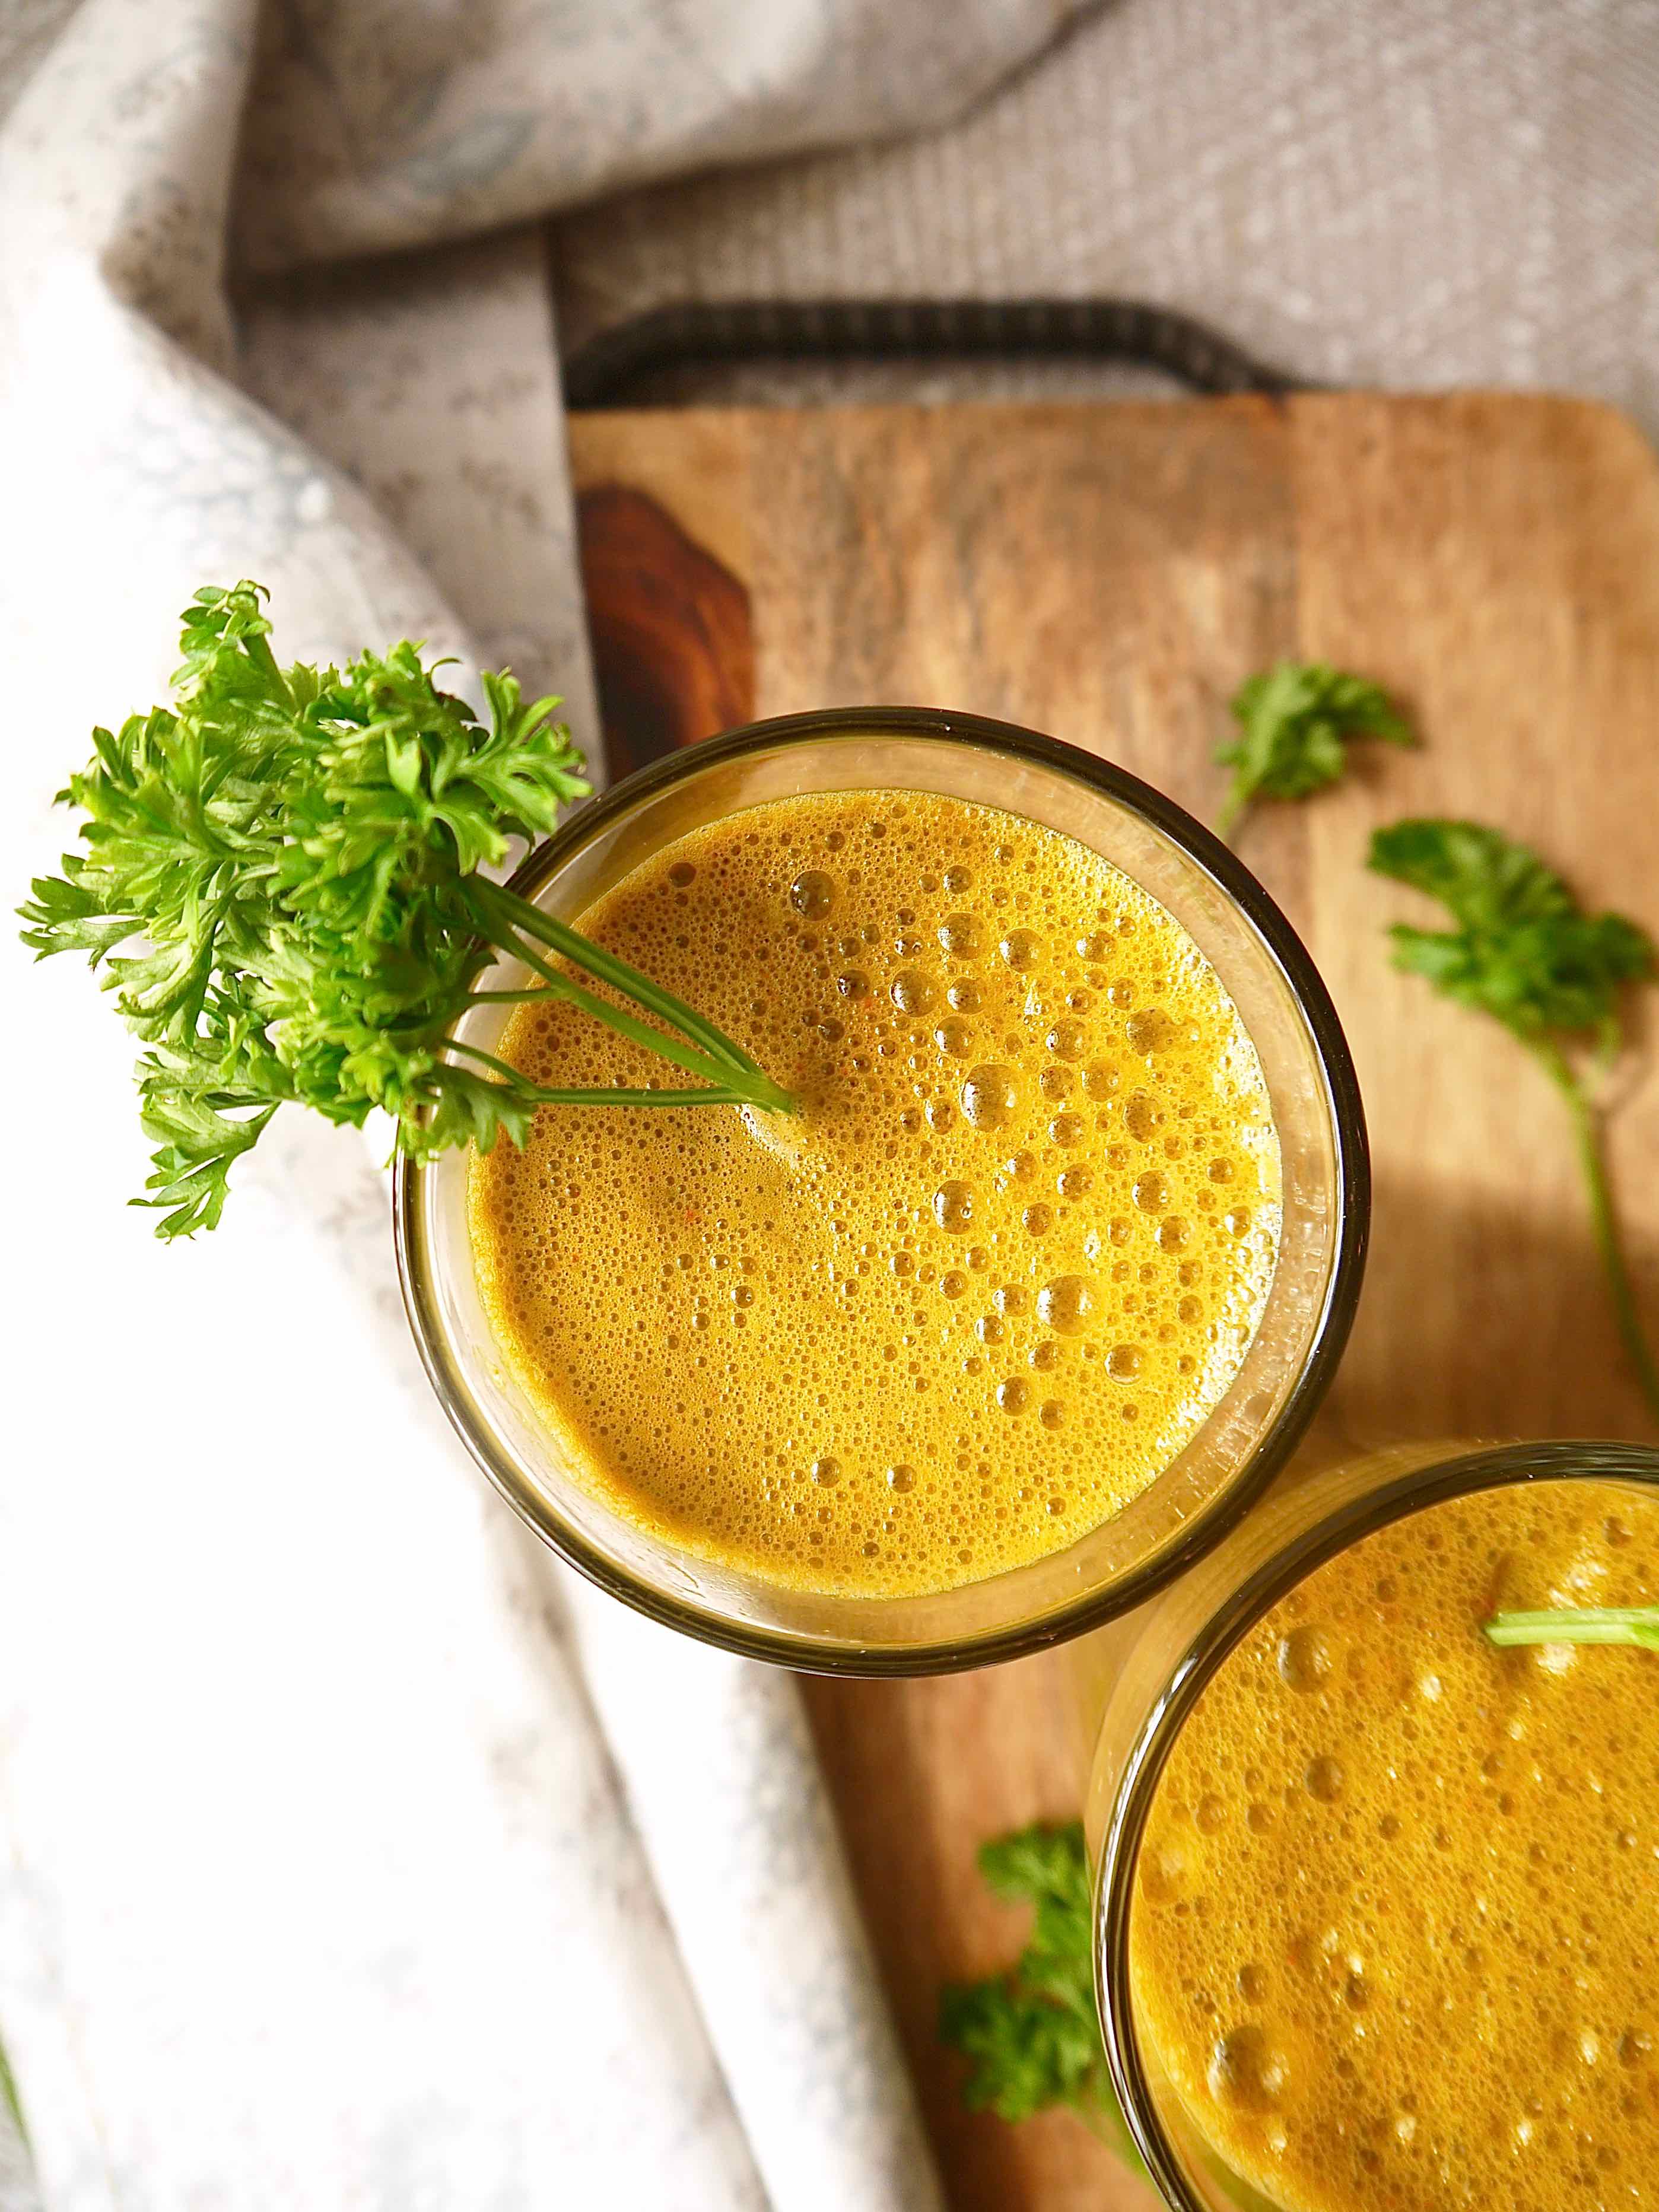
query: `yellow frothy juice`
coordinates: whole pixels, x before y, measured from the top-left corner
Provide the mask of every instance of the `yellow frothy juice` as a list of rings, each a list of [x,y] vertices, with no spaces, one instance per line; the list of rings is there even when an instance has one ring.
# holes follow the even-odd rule
[[[1634,1649],[1538,1645],[1499,1651],[1480,1632],[1493,1612],[1659,1601],[1659,1501],[1619,1484],[1571,1479],[1481,1490],[1391,1522],[1309,1575],[1242,1639],[1204,1690],[1164,1767],[1137,1863],[1129,1935],[1133,2005],[1141,2047],[1224,2167],[1284,2212],[1608,2212],[1659,2202],[1659,1657]]]
[[[1137,1498],[1197,1433],[1236,1375],[1266,1300],[1279,1246],[1279,1158],[1262,1069],[1233,1005],[1198,946],[1162,907],[1105,859],[1063,835],[998,810],[921,792],[825,792],[755,805],[670,842],[577,917],[577,925],[712,1019],[798,1095],[800,1115],[760,1127],[733,1109],[543,1109],[523,1153],[503,1143],[471,1168],[470,1225],[481,1291],[505,1361],[592,1489],[626,1517],[691,1553],[801,1590],[880,1597],[941,1592],[1060,1551]],[[547,1003],[517,1009],[498,1049],[536,1081],[605,1085],[653,1080],[661,1066],[578,1012]]]

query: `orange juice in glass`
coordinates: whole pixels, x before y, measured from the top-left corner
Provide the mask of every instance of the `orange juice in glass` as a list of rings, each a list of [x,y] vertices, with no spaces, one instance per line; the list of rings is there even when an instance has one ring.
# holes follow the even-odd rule
[[[1109,2061],[1133,2135],[1171,2212],[1435,2212],[1446,2206],[1533,2212],[1650,2204],[1659,2166],[1659,1685],[1653,1651],[1547,1639],[1500,1646],[1483,1632],[1493,1616],[1659,1603],[1659,1453],[1641,1446],[1588,1442],[1400,1453],[1327,1474],[1274,1499],[1150,1611],[1109,1706],[1091,1786],[1091,1828],[1099,1855],[1097,1981]]]
[[[789,718],[699,746],[629,781],[532,857],[517,885],[714,1020],[794,1094],[791,1116],[729,1109],[544,1108],[525,1148],[399,1170],[398,1233],[412,1319],[440,1395],[483,1465],[541,1533],[593,1578],[660,1619],[756,1656],[849,1672],[928,1671],[1030,1650],[1123,1609],[1200,1553],[1244,1508],[1304,1428],[1340,1347],[1358,1289],[1367,1200],[1363,1121],[1341,1035],[1306,954],[1254,879],[1180,810],[1104,763],[1006,726],[917,711],[868,710]],[[541,1004],[471,1015],[466,1037],[534,1076],[604,1086],[655,1079],[640,1048],[562,1006]]]

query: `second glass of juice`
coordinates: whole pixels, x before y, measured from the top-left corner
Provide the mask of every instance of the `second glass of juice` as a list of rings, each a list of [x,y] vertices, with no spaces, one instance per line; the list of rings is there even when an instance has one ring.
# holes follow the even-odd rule
[[[1170,2212],[1601,2211],[1651,2204],[1659,2154],[1659,1678],[1653,1650],[1565,1640],[1497,1645],[1482,1631],[1496,1614],[1652,1607],[1659,1601],[1659,1452],[1634,1444],[1559,1443],[1395,1450],[1288,1487],[1149,1610],[1109,1705],[1091,1784],[1089,1829],[1099,1860],[1097,1976],[1109,2063],[1132,2134]]]
[[[1181,810],[1106,763],[1008,726],[914,710],[852,710],[767,723],[694,748],[629,781],[532,855],[515,887],[624,957],[742,1044],[798,1101],[789,1117],[726,1107],[544,1108],[524,1148],[399,1170],[398,1243],[411,1321],[442,1401],[484,1469],[544,1537],[596,1581],[660,1620],[748,1654],[830,1670],[918,1673],[1014,1655],[1121,1612],[1202,1553],[1242,1513],[1304,1431],[1340,1352],[1358,1293],[1369,1200],[1363,1118],[1336,1018],[1303,946],[1255,879]],[[477,1009],[464,1036],[548,1084],[655,1083],[661,1064],[572,1007],[546,1000]],[[501,990],[528,981],[505,965],[483,980]]]

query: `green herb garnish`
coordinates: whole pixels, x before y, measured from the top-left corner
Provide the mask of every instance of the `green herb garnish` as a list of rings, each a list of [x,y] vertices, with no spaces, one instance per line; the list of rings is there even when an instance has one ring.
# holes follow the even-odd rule
[[[1493,1644],[1502,1647],[1542,1644],[1625,1645],[1659,1651],[1659,1607],[1628,1608],[1571,1608],[1549,1611],[1500,1613],[1485,1624],[1483,1632]]]
[[[961,2093],[970,2109],[990,2109],[1011,2123],[1058,2105],[1074,2111],[1138,2170],[1141,2169],[1111,2083],[1093,1996],[1091,1880],[1081,1824],[1035,1825],[983,1845],[977,1862],[988,1885],[1001,1899],[1036,1907],[1031,1940],[1010,1971],[978,1983],[947,1988],[941,1996],[939,2036],[973,2063]]]
[[[1215,748],[1217,763],[1234,768],[1232,781],[1217,819],[1217,834],[1227,838],[1247,808],[1258,799],[1300,799],[1338,781],[1346,769],[1346,746],[1357,739],[1374,738],[1404,747],[1416,744],[1414,733],[1378,685],[1325,664],[1284,661],[1245,680],[1230,703],[1242,735]]]
[[[137,1066],[143,1127],[158,1146],[143,1204],[163,1209],[158,1234],[167,1239],[217,1224],[231,1168],[287,1101],[359,1127],[375,1107],[394,1117],[396,1149],[421,1162],[468,1142],[487,1152],[502,1133],[520,1145],[541,1103],[665,1105],[736,1103],[787,1112],[793,1103],[737,1044],[651,980],[479,872],[504,860],[512,838],[544,836],[566,803],[587,793],[580,757],[546,697],[526,704],[509,673],[483,675],[489,725],[437,685],[413,643],[359,657],[343,670],[277,665],[256,584],[201,590],[185,615],[174,703],[94,733],[96,757],[60,796],[84,813],[85,853],[68,854],[21,911],[38,955],[84,951],[147,1049]],[[545,1088],[450,1031],[471,1006],[544,998],[566,1000],[697,1080],[697,1087]],[[518,960],[537,982],[507,993],[474,988],[500,953]],[[603,998],[551,962],[554,956],[609,989]]]
[[[10,2063],[3,2044],[0,2044],[0,2104],[25,2153],[30,2149],[29,2136]]]
[[[1595,1235],[1620,1336],[1650,1405],[1659,1414],[1659,1373],[1641,1324],[1607,1170],[1602,1127],[1593,1079],[1605,1077],[1623,1047],[1622,998],[1626,987],[1653,979],[1656,956],[1651,939],[1637,924],[1617,914],[1585,915],[1569,888],[1536,854],[1494,830],[1467,821],[1407,820],[1374,834],[1368,863],[1372,869],[1439,899],[1460,926],[1454,931],[1431,932],[1401,924],[1390,929],[1396,967],[1425,977],[1440,992],[1504,1024],[1540,1063],[1568,1105],[1590,1204]],[[1591,1047],[1590,1081],[1567,1053],[1574,1043]]]

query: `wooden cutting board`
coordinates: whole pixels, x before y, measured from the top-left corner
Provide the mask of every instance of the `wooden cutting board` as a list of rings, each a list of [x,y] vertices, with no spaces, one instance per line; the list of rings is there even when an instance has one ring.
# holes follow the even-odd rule
[[[1238,681],[1279,655],[1326,659],[1376,678],[1409,708],[1426,743],[1411,756],[1373,748],[1342,791],[1251,819],[1239,845],[1312,947],[1347,1028],[1369,1109],[1376,1179],[1372,1259],[1359,1320],[1331,1406],[1333,1428],[1367,1444],[1409,1435],[1654,1435],[1608,1323],[1562,1112],[1542,1078],[1504,1035],[1389,970],[1382,928],[1416,903],[1361,868],[1370,827],[1412,812],[1470,814],[1535,843],[1590,901],[1620,907],[1659,932],[1659,469],[1635,428],[1604,408],[1547,398],[1466,394],[1156,404],[611,414],[572,422],[584,559],[614,775],[662,750],[755,716],[847,702],[918,702],[971,709],[1039,728],[1121,763],[1207,818],[1223,787],[1210,756]],[[958,2108],[955,2063],[933,2040],[939,1985],[1000,1965],[1024,1940],[1020,1917],[987,1900],[972,1862],[984,1836],[1079,1807],[1079,1753],[1060,1656],[940,1681],[806,1686],[864,1902],[955,2209],[980,2212],[1126,2212],[1149,2201],[1069,2115],[1009,2127]],[[1659,1076],[1649,1035],[1622,1085],[1613,1147],[1645,1308],[1659,1329]]]

